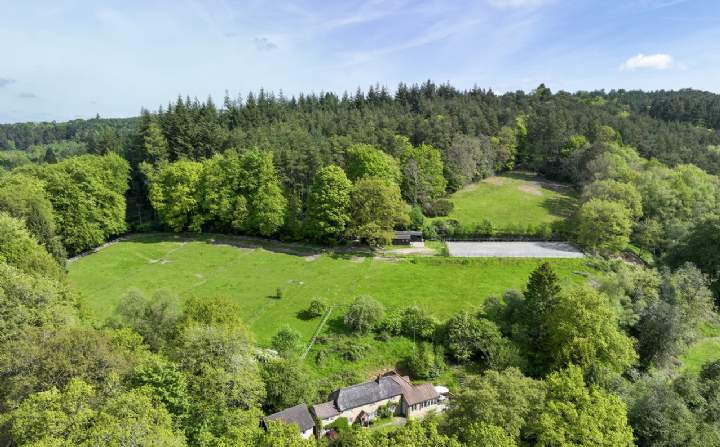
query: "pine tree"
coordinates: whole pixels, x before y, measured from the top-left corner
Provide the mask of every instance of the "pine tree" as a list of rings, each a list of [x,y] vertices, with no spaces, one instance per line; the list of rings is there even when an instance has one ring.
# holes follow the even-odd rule
[[[48,147],[44,156],[43,161],[46,163],[50,164],[54,164],[58,162],[56,155],[51,147]]]
[[[143,138],[143,151],[145,160],[153,164],[168,158],[168,144],[163,134],[161,129],[156,120],[152,119],[145,130]]]
[[[531,275],[524,295],[525,299],[516,334],[516,338],[528,362],[528,372],[533,375],[543,375],[549,362],[548,357],[551,351],[549,347],[548,318],[557,303],[561,289],[558,278],[549,263],[545,262],[535,269]]]

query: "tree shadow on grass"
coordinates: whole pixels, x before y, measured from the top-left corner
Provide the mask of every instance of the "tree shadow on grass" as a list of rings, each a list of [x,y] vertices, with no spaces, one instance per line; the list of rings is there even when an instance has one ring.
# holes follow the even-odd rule
[[[302,309],[304,310],[301,310],[296,313],[296,317],[301,320],[306,321],[317,319],[320,321],[321,316],[316,315],[310,312],[306,309]]]
[[[212,233],[168,233],[158,232],[156,233],[137,233],[124,236],[123,240],[131,241],[137,243],[144,243],[151,244],[163,242],[204,242],[214,245],[224,245],[249,250],[262,249],[271,252],[303,257],[309,260],[323,254],[327,254],[336,259],[351,259],[359,257],[372,256],[373,252],[369,247],[352,243],[331,246],[314,244],[307,242],[289,242],[259,237]]]
[[[577,202],[573,197],[563,196],[553,196],[547,198],[542,201],[541,206],[549,211],[553,215],[567,219],[573,216],[577,207]]]
[[[542,179],[538,174],[528,171],[510,171],[497,175],[500,177],[504,177],[513,179],[517,180],[528,181],[533,181]]]
[[[333,334],[338,335],[344,335],[349,336],[355,334],[344,324],[344,316],[337,316],[329,319],[326,323],[325,328]]]

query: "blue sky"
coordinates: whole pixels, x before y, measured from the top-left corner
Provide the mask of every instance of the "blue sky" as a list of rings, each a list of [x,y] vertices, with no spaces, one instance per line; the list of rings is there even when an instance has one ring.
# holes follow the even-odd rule
[[[330,1],[135,0],[113,1],[67,0],[0,0],[0,122],[59,120],[93,116],[116,117],[137,115],[142,106],[154,109],[181,94],[205,98],[211,94],[219,103],[227,90],[233,96],[262,88],[291,95],[303,91],[351,91],[377,82],[392,89],[400,82],[447,81],[463,89],[476,85],[500,91],[531,89],[543,82],[553,90],[585,90],[600,88],[674,89],[688,87],[720,92],[720,0],[570,0],[380,1],[374,0]]]

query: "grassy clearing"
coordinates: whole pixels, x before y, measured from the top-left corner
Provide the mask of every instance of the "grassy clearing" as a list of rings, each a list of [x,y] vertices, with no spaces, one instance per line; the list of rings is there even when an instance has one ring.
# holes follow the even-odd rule
[[[684,369],[689,372],[697,374],[705,363],[713,361],[720,360],[720,337],[714,337],[712,338],[705,338],[692,345],[681,359]]]
[[[461,259],[441,257],[379,258],[356,252],[338,253],[318,251],[312,247],[290,244],[269,243],[238,238],[221,245],[207,236],[192,240],[170,235],[142,235],[120,242],[70,264],[69,281],[98,320],[103,320],[112,314],[118,302],[127,291],[135,289],[149,295],[158,290],[172,290],[181,301],[192,296],[225,296],[238,303],[243,318],[255,334],[259,343],[265,345],[279,328],[286,325],[297,329],[309,342],[321,319],[303,319],[304,311],[316,296],[337,305],[323,332],[342,331],[343,306],[359,295],[370,295],[389,308],[418,305],[443,320],[461,309],[477,309],[488,295],[501,293],[508,288],[522,288],[531,272],[542,259]],[[369,371],[400,359],[412,349],[412,342],[402,338],[383,343],[367,337],[359,341],[371,345],[364,358],[352,364],[352,369]],[[550,261],[564,282],[584,282],[586,277],[576,272],[590,272],[582,259],[555,259]],[[329,373],[347,367],[347,361],[331,357],[316,366],[312,350],[307,358],[319,373]],[[282,289],[282,299],[275,298],[277,288]]]
[[[703,337],[691,346],[681,358],[683,369],[692,373],[698,373],[703,365],[708,362],[720,360],[720,321],[716,321],[707,322],[702,328],[701,332]]]
[[[463,227],[472,228],[487,219],[500,229],[531,225],[550,224],[563,220],[571,214],[577,201],[569,187],[546,181],[531,173],[514,172],[486,179],[468,186],[450,196],[450,201],[454,203],[454,210],[445,219],[454,219],[460,222]]]

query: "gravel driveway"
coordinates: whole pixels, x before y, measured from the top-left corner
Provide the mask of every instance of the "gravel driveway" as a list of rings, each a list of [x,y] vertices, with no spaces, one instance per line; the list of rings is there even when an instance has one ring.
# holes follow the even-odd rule
[[[447,246],[449,255],[455,257],[519,257],[542,258],[580,258],[584,257],[583,253],[568,243],[560,242],[447,242]]]

